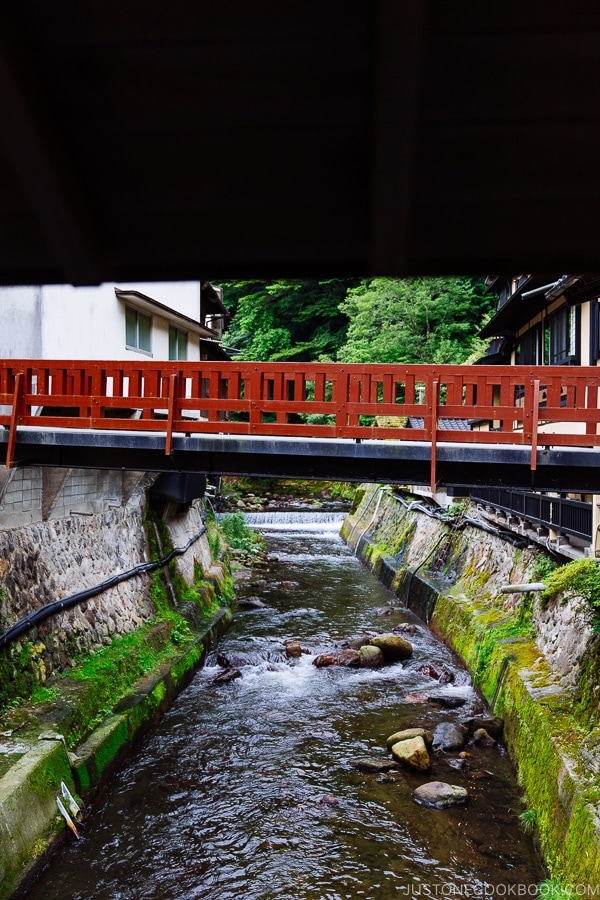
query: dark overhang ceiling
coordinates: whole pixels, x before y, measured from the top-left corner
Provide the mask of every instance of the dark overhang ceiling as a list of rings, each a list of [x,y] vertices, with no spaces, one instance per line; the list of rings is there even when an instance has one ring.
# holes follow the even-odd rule
[[[597,271],[600,226],[599,5],[595,2],[488,0],[287,0],[276,4],[267,0],[178,0],[157,4],[133,0],[25,0],[1,4],[0,22],[0,283],[133,281],[262,275],[486,273],[492,271]]]

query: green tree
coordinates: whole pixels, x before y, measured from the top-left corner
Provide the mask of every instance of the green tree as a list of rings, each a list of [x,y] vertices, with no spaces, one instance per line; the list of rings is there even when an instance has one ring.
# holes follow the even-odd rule
[[[239,349],[241,358],[250,360],[281,361],[306,361],[326,359],[335,359],[338,350],[345,338],[348,317],[339,309],[348,289],[358,284],[356,279],[330,279],[321,281],[311,280],[248,281],[223,283],[224,300],[232,314],[231,324],[224,338],[226,345]]]
[[[484,318],[494,308],[494,298],[486,292],[483,280],[466,277],[445,278],[439,277],[399,279],[379,277],[363,281],[351,290],[339,307],[349,318],[346,341],[338,350],[338,359],[347,362],[383,362],[456,364],[464,362],[479,346],[477,335]]]

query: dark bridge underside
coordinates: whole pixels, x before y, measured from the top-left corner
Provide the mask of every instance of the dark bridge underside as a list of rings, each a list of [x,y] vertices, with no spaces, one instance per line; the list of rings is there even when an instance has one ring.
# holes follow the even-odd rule
[[[200,473],[208,475],[247,475],[261,477],[311,479],[429,485],[431,477],[430,445],[422,442],[370,441],[249,437],[219,435],[173,436],[173,455],[164,455],[164,435],[119,432],[37,431],[28,429],[18,431],[15,460],[17,466],[44,466],[166,472]],[[542,449],[538,451],[536,472],[530,470],[531,448],[500,445],[453,444],[440,442],[437,446],[437,482],[439,486],[462,489],[480,486],[498,486],[528,489],[600,493],[600,451],[580,448]],[[0,432],[0,464],[5,460],[8,432]]]

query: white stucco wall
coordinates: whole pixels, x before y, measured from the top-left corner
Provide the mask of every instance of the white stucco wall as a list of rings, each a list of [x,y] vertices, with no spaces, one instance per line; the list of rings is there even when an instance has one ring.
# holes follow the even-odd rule
[[[0,358],[8,359],[33,358],[41,356],[42,350],[41,318],[42,300],[42,288],[36,286],[0,287]]]
[[[0,356],[4,358],[99,359],[131,360],[169,359],[169,322],[157,311],[152,313],[152,348],[151,355],[125,347],[125,302],[115,296],[115,287],[139,292],[198,322],[200,315],[200,282],[165,282],[130,285],[103,284],[91,287],[74,287],[70,285],[56,285],[0,288]],[[195,361],[200,358],[198,336],[190,332],[188,339],[188,360]],[[178,327],[183,331],[188,331],[183,321]]]

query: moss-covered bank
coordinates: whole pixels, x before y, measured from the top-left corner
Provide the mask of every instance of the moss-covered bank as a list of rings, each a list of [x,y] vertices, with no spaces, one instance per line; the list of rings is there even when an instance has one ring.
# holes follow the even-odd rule
[[[1,750],[0,757],[0,898],[10,897],[66,835],[66,825],[58,810],[56,798],[61,796],[61,781],[80,802],[89,800],[103,781],[118,767],[136,739],[159,719],[195,672],[207,651],[232,621],[231,605],[234,594],[227,541],[212,517],[197,551],[179,567],[176,560],[154,572],[147,586],[155,617],[135,630],[113,637],[109,644],[73,659],[68,671],[34,682],[34,689],[5,705],[0,711]],[[181,516],[170,523],[168,516],[148,513],[147,524],[150,559],[161,559],[170,553],[174,543],[185,544]]]
[[[600,718],[598,714],[600,654],[594,631],[594,611],[587,608],[585,598],[575,596],[576,583],[567,584],[550,611],[548,598],[518,593],[502,594],[501,585],[530,582],[542,568],[539,551],[512,543],[464,522],[464,510],[456,509],[456,515],[430,516],[419,501],[372,486],[363,488],[356,505],[344,523],[343,535],[368,566],[395,592],[401,602],[410,604],[464,661],[480,691],[496,715],[504,718],[506,743],[524,793],[524,801],[537,828],[541,849],[551,877],[564,886],[600,890]],[[554,651],[554,631],[572,653],[569,667]],[[569,637],[573,616],[581,616],[576,620],[578,639]],[[582,651],[581,630],[586,637]]]

